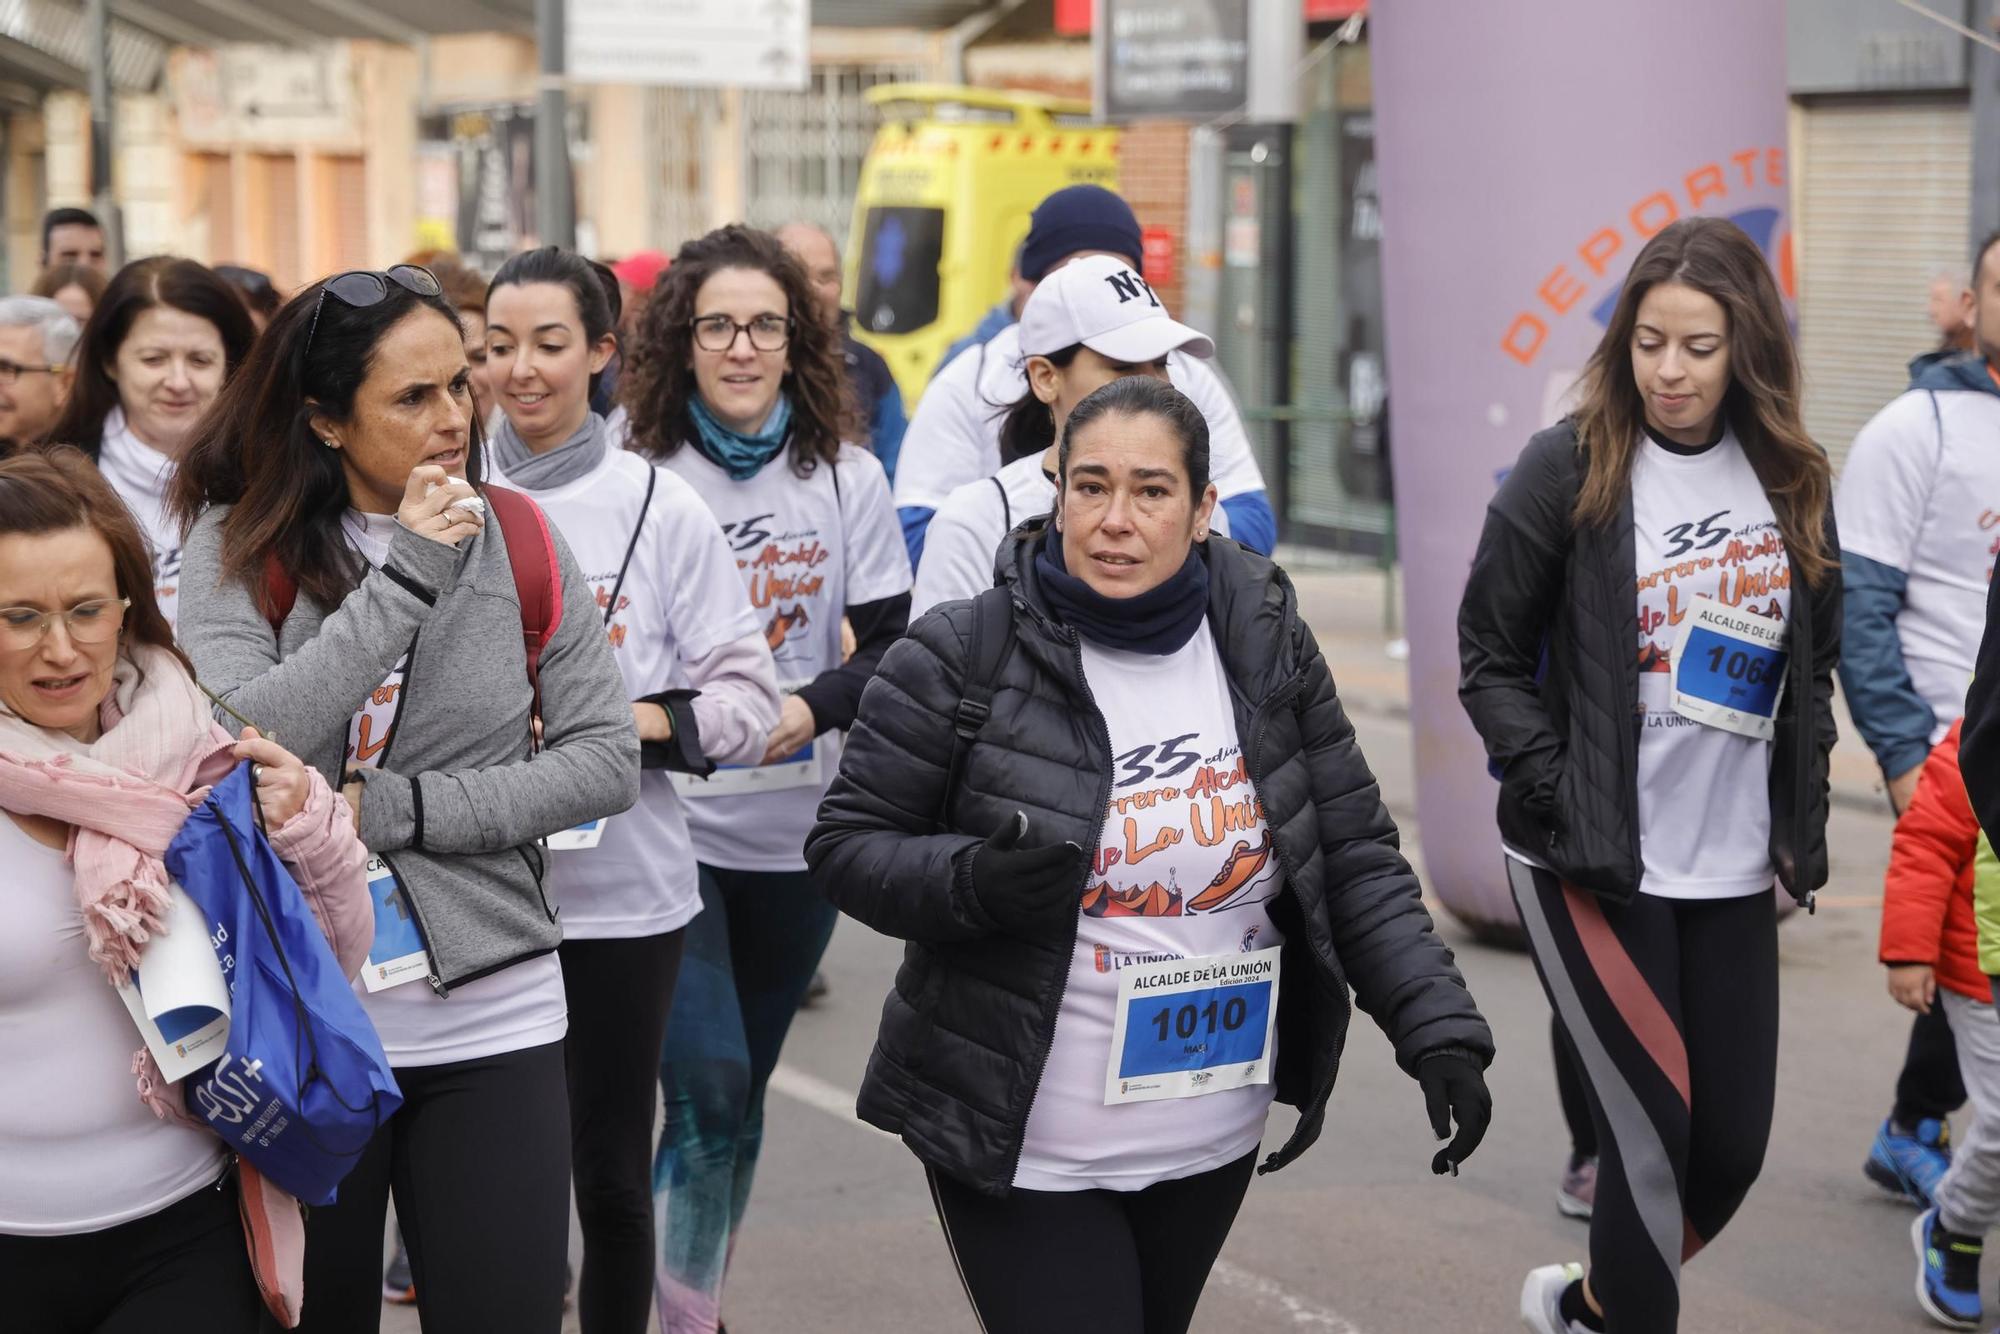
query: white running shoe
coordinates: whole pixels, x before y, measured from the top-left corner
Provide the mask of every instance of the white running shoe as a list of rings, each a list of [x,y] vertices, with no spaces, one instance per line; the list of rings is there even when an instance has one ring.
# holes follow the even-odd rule
[[[1560,1299],[1569,1284],[1582,1278],[1586,1271],[1580,1262],[1542,1266],[1529,1272],[1523,1284],[1520,1302],[1520,1316],[1525,1327],[1537,1334],[1588,1334],[1582,1328],[1563,1318],[1559,1310]]]

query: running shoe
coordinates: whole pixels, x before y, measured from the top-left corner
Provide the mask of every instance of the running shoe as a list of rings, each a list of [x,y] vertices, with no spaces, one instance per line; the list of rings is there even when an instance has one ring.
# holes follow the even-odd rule
[[[1596,1156],[1572,1155],[1560,1181],[1557,1196],[1558,1210],[1566,1217],[1587,1220],[1592,1216],[1598,1165]]]
[[[1888,1119],[1883,1122],[1876,1135],[1869,1157],[1864,1164],[1864,1173],[1886,1191],[1923,1209],[1931,1206],[1934,1191],[1950,1166],[1950,1128],[1943,1119],[1927,1118],[1919,1121],[1913,1132],[1903,1132]]]
[[[816,969],[800,1002],[800,1009],[811,1008],[828,995],[830,990],[828,981],[823,971]]]
[[[1560,1312],[1560,1300],[1568,1286],[1584,1277],[1584,1265],[1575,1262],[1543,1266],[1530,1271],[1523,1285],[1520,1302],[1520,1316],[1524,1326],[1537,1334],[1589,1334],[1583,1328],[1566,1319]]]
[[[383,1296],[385,1301],[397,1305],[413,1305],[416,1301],[416,1294],[411,1267],[406,1247],[398,1230],[396,1247],[385,1273],[383,1283]]]
[[[1983,1315],[1979,1284],[1979,1268],[1983,1246],[1981,1237],[1951,1232],[1938,1222],[1936,1209],[1932,1207],[1912,1222],[1911,1237],[1917,1260],[1915,1291],[1920,1306],[1934,1320],[1947,1328],[1967,1330],[1977,1328]]]

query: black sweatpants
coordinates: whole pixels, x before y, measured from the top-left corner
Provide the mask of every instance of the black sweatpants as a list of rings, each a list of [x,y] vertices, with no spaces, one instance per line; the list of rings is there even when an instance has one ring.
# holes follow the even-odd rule
[[[564,1045],[570,1111],[573,1185],[585,1245],[577,1299],[583,1334],[645,1334],[653,1300],[655,1270],[651,1172],[657,1107],[657,1070],[685,939],[682,929],[639,938],[566,940],[559,949],[569,1010],[569,1029]]]
[[[1737,1210],[1761,1170],[1772,1122],[1775,1092],[1778,998],[1775,904],[1771,892],[1718,900],[1675,900],[1640,894],[1629,905],[1611,903],[1509,859],[1509,875],[1537,969],[1574,1046],[1587,1084],[1599,1142],[1599,1167],[1590,1236],[1590,1286],[1613,1334],[1653,1334],[1678,1328],[1680,1266],[1717,1235]]]
[[[986,1195],[933,1170],[928,1172],[932,1194],[953,1259],[984,1334],[1184,1334],[1246,1192],[1258,1153],[1254,1150],[1238,1160],[1203,1173],[1130,1192],[1095,1189],[1072,1192],[1013,1190],[1004,1198]]]
[[[233,1173],[150,1216],[94,1232],[57,1236],[0,1235],[0,1328],[40,1334],[158,1334],[163,1331],[198,1330],[206,1334],[256,1334],[264,1311],[249,1264]]]
[[[557,1334],[561,1324],[568,1236],[570,1133],[561,1041],[475,1060],[394,1070],[406,1101],[371,1143],[329,1207],[312,1209],[308,1219],[302,1330],[312,1334],[371,1334],[379,1329],[382,1297],[380,1280],[387,1204],[392,1192],[411,1263],[424,1334]]]
[[[1943,1004],[1933,1004],[1929,1012],[1914,1016],[1905,1061],[1897,1079],[1892,1119],[1913,1130],[1919,1121],[1930,1117],[1942,1120],[1965,1105],[1968,1096],[1960,1073],[1956,1046]]]

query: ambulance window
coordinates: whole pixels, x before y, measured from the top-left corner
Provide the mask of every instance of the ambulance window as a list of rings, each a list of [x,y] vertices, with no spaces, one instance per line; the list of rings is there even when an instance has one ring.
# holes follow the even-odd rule
[[[876,333],[911,333],[934,323],[939,312],[939,267],[944,235],[945,215],[942,209],[902,207],[871,208],[865,222],[856,313],[865,328]]]

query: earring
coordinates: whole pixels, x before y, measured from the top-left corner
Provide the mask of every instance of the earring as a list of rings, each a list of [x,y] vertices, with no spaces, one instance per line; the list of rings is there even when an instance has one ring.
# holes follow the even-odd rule
[[[322,441],[328,449],[336,449],[339,447],[336,441],[331,437],[327,437]]]

